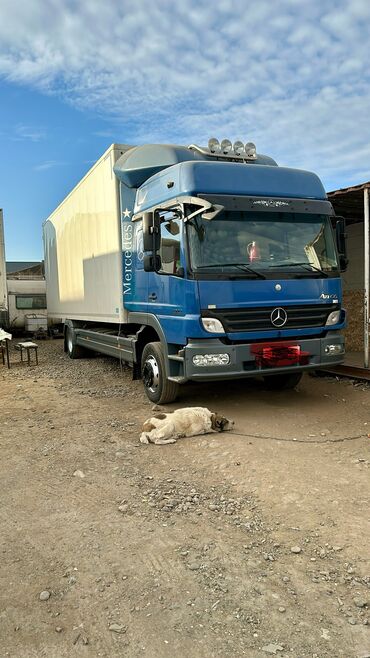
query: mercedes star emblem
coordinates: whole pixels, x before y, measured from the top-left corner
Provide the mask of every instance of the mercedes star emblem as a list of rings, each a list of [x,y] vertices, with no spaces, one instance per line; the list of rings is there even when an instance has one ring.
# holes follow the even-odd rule
[[[287,313],[283,308],[279,307],[273,310],[270,316],[271,322],[274,326],[279,328],[283,327],[286,323],[288,318]]]

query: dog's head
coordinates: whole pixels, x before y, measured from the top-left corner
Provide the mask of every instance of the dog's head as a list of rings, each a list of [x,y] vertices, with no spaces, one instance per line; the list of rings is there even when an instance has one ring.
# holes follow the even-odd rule
[[[226,431],[231,430],[234,425],[234,421],[230,420],[223,416],[218,414],[219,413],[213,413],[211,416],[211,425],[212,429],[218,432]]]

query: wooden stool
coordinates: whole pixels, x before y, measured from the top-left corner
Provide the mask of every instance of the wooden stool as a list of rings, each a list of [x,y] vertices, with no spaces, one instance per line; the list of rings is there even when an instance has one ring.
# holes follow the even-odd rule
[[[20,349],[21,355],[21,360],[23,363],[23,350],[25,350],[27,354],[27,361],[29,367],[31,365],[30,356],[30,350],[34,350],[35,355],[36,365],[38,365],[38,346],[35,342],[25,341],[27,342],[22,342],[17,344],[17,348]]]

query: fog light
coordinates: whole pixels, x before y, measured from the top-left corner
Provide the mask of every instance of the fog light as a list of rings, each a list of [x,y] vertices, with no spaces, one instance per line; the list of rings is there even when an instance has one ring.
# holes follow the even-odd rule
[[[343,354],[345,350],[343,345],[339,344],[334,344],[330,345],[325,346],[325,353],[329,355],[334,355]]]
[[[224,328],[222,324],[219,319],[213,318],[201,318],[201,322],[203,327],[207,332],[212,333],[225,333]]]
[[[192,361],[195,366],[221,366],[228,365],[230,361],[230,356],[226,352],[222,354],[202,354],[194,355]]]
[[[334,325],[338,323],[339,324],[341,311],[340,310],[336,310],[336,311],[331,312],[328,316],[326,323],[326,327],[328,325]]]

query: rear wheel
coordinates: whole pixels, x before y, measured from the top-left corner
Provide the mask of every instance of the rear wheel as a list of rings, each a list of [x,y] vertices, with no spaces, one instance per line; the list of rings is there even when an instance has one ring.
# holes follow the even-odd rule
[[[269,390],[286,390],[295,388],[301,380],[303,372],[298,372],[296,373],[283,373],[274,375],[270,375],[264,376],[265,387]]]
[[[65,342],[66,351],[71,359],[76,359],[85,357],[87,354],[87,350],[80,346],[76,344],[76,338],[74,330],[69,325],[66,329]]]
[[[174,401],[178,394],[178,384],[167,379],[165,372],[165,364],[163,348],[160,342],[154,342],[146,345],[144,348],[141,361],[141,373],[145,391],[148,398],[153,402],[161,404],[168,403]]]

